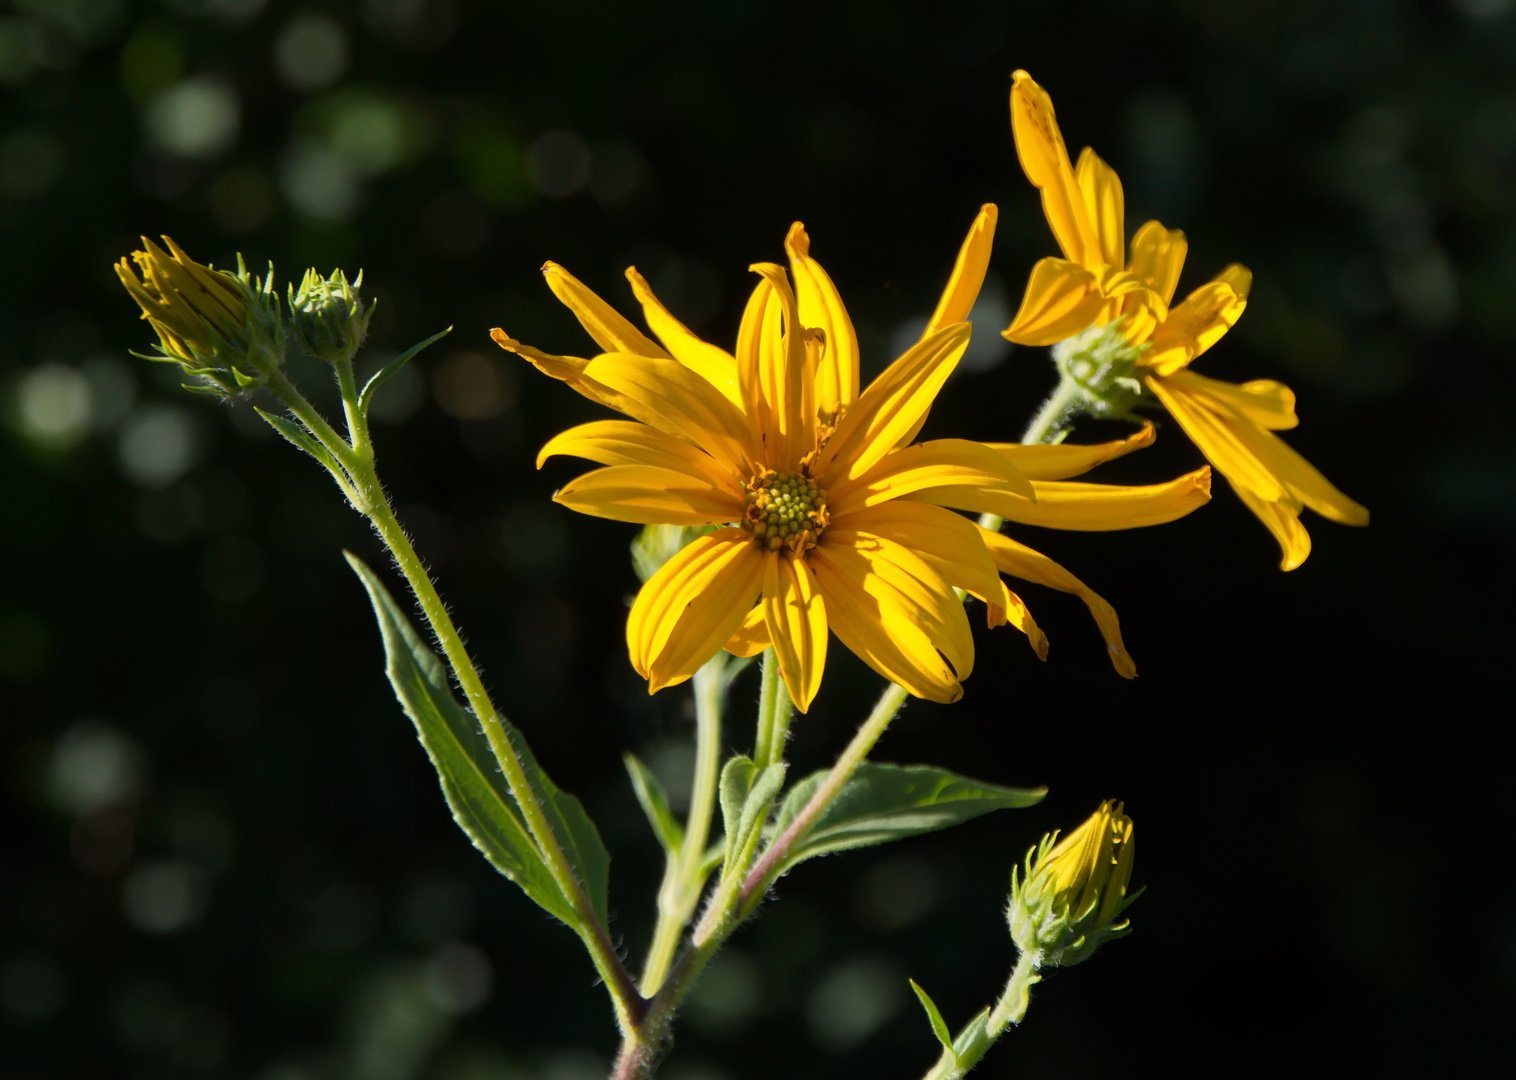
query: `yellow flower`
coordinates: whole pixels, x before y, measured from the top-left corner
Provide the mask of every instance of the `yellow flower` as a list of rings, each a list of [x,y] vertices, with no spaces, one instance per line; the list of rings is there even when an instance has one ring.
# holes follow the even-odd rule
[[[954,491],[984,492],[1019,502],[1031,498],[1032,487],[1003,453],[962,438],[912,441],[970,338],[965,318],[982,283],[996,212],[987,205],[965,241],[948,287],[919,342],[860,390],[857,336],[834,285],[809,252],[809,237],[797,222],[786,239],[791,274],[773,263],[753,266],[760,279],[745,309],[734,354],[699,339],[665,310],[634,268],[627,275],[660,344],[650,339],[555,263],[543,267],[550,286],[605,352],[589,360],[542,353],[493,330],[494,340],[589,397],[632,418],[581,424],[547,442],[538,459],[568,453],[603,465],[560,488],[555,500],[582,513],[630,522],[722,526],[686,545],[647,581],[634,602],[626,627],[630,657],[652,692],[683,681],[723,646],[750,653],[772,645],[789,694],[806,711],[819,687],[830,632],[878,672],[921,698],[956,701],[973,664],[974,644],[955,586],[985,601],[995,623],[1014,605],[975,523],[952,511]]]
[[[1188,371],[1189,364],[1218,341],[1243,314],[1251,282],[1251,272],[1236,263],[1171,308],[1187,249],[1184,234],[1151,220],[1138,229],[1126,253],[1122,186],[1116,173],[1087,147],[1072,167],[1047,94],[1025,71],[1016,71],[1010,96],[1013,133],[1024,172],[1041,193],[1044,213],[1065,258],[1044,258],[1034,266],[1021,307],[1004,335],[1020,345],[1054,345],[1101,327],[1125,349],[1115,364],[1100,364],[1101,386],[1087,387],[1096,393],[1129,387],[1131,403],[1149,395],[1162,405],[1280,543],[1285,571],[1299,566],[1310,553],[1310,538],[1298,519],[1305,506],[1343,525],[1367,525],[1368,511],[1339,491],[1318,470],[1271,432],[1296,427],[1295,396],[1284,384],[1268,379],[1233,385]]]
[[[283,360],[277,299],[272,296],[272,276],[261,284],[241,269],[235,274],[195,262],[171,238],[164,236],[166,251],[142,237],[143,248],[115,264],[118,277],[158,336],[161,355],[149,358],[173,362],[204,382],[191,388],[229,394],[258,383],[263,373]]]
[[[1084,823],[1059,841],[1057,833],[1047,835],[1027,856],[1024,877],[1013,870],[1011,900],[1007,914],[1013,938],[1023,952],[1041,954],[1041,966],[1071,965],[1085,959],[1100,943],[1128,932],[1129,921],[1120,917],[1138,896],[1127,896],[1134,858],[1134,828],[1121,803],[1107,799]]]

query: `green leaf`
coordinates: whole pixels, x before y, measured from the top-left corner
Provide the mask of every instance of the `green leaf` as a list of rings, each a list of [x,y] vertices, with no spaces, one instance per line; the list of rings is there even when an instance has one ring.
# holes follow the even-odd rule
[[[973,1046],[986,1036],[984,1034],[990,1014],[990,1009],[986,1007],[974,1016],[967,1024],[953,1043],[951,1048],[955,1058],[959,1058]]]
[[[674,856],[682,845],[684,833],[683,828],[670,809],[664,787],[650,769],[633,754],[627,753],[623,759],[637,799],[660,844],[669,855]]]
[[[1033,806],[1044,797],[1046,788],[1020,789],[988,785],[933,767],[864,763],[785,861],[786,868],[819,855],[880,844],[954,826],[995,810]],[[777,836],[795,819],[827,775],[820,771],[798,782],[783,801],[774,829]]]
[[[446,801],[458,825],[495,868],[518,885],[541,907],[573,928],[582,928],[573,906],[557,884],[522,819],[476,717],[453,697],[443,663],[424,642],[374,573],[351,553],[345,555],[369,595],[383,640],[390,682],[439,776]],[[502,719],[501,726],[520,754],[536,794],[601,919],[605,918],[609,858],[596,830],[576,798],[561,793],[536,763],[519,734]]]
[[[773,800],[782,786],[786,769],[782,763],[769,766],[760,772],[755,762],[743,755],[736,755],[723,767],[719,783],[719,794],[725,830],[725,873],[733,872],[738,855],[748,844],[754,833],[764,824]]]
[[[950,1053],[954,1053],[951,1034],[940,1011],[926,991],[913,980],[908,980],[911,987],[926,1012],[932,1030],[940,1045]]]
[[[304,428],[287,419],[268,412],[255,406],[254,412],[290,443],[313,457],[339,478],[346,478],[346,473],[327,449]]]
[[[449,326],[398,355],[382,367],[367,381],[359,395],[357,404],[360,413],[366,417],[376,391],[421,351],[449,333],[454,328]]]

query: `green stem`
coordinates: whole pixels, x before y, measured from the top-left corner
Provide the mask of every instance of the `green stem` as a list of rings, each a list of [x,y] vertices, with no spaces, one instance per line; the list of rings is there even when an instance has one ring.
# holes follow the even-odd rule
[[[826,776],[812,797],[778,838],[771,843],[743,881],[741,893],[742,906],[745,910],[762,897],[779,873],[786,858],[849,781],[903,706],[909,692],[902,687],[892,683],[884,690],[872,711]],[[701,937],[697,928],[696,941]]]
[[[662,987],[683,933],[699,901],[705,878],[701,871],[713,816],[718,785],[723,694],[726,686],[726,656],[720,653],[697,671],[693,679],[696,710],[696,754],[690,804],[684,835],[677,858],[673,858],[659,897],[659,915],[641,983],[643,997],[650,997]]]
[[[290,410],[340,462],[359,498],[355,505],[367,517],[407,581],[440,647],[500,766],[506,782],[550,873],[573,907],[580,924],[578,932],[610,994],[622,1031],[634,1030],[645,1005],[616,950],[606,927],[601,923],[548,818],[517,751],[506,734],[501,718],[441,597],[394,512],[373,466],[373,454],[362,419],[349,412],[351,443],[341,438],[289,381],[281,373],[269,383]],[[353,389],[350,366],[346,382],[338,372],[345,400]]]
[[[1037,974],[1042,958],[1040,951],[1021,953],[1001,996],[989,1013],[982,1026],[975,1021],[969,1023],[953,1042],[956,1052],[945,1049],[937,1064],[923,1076],[923,1080],[959,1080],[972,1069],[1011,1024],[1019,1024],[1029,1007],[1031,986],[1040,980]]]
[[[782,870],[784,858],[803,837],[858,768],[899,711],[909,693],[891,683],[836,762],[818,790],[781,837],[772,843],[743,878],[733,874],[713,896],[693,934],[690,944],[677,959],[660,989],[649,1001],[647,1011],[636,1030],[626,1035],[612,1075],[615,1080],[644,1080],[652,1075],[656,1049],[665,1041],[676,1012],[709,961],[752,910]],[[739,863],[752,856],[746,851],[738,854]]]
[[[760,771],[782,761],[790,722],[793,714],[793,706],[786,686],[782,679],[776,655],[771,648],[762,653],[760,695],[753,757]]]
[[[1059,383],[1031,421],[1021,439],[1022,444],[1036,444],[1053,441],[1067,424],[1084,392],[1074,380],[1063,374]]]

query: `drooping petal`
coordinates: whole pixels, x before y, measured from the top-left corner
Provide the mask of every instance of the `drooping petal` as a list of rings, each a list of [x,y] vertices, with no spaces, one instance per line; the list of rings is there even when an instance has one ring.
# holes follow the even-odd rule
[[[1292,502],[1267,502],[1258,498],[1240,486],[1231,483],[1232,489],[1248,509],[1263,523],[1279,544],[1281,551],[1280,570],[1287,571],[1295,569],[1307,559],[1311,550],[1311,540],[1309,534],[1300,521],[1301,506]]]
[[[1368,524],[1369,512],[1330,483],[1321,472],[1274,434],[1242,413],[1228,409],[1224,401],[1190,393],[1184,380],[1150,379],[1146,380],[1176,419],[1217,470],[1264,502],[1277,503],[1293,499],[1331,520],[1360,527]],[[1223,460],[1211,455],[1218,450]]]
[[[629,614],[626,631],[629,654],[634,668],[650,682],[650,692],[686,679],[729,638],[760,592],[764,558],[745,529],[729,528],[699,537],[676,553],[640,590]]]
[[[845,547],[859,545],[863,534],[882,536],[916,553],[949,585],[963,590],[992,607],[991,625],[1006,617],[1005,591],[996,567],[973,522],[944,508],[910,501],[896,500],[835,518],[829,530],[832,541]]]
[[[923,333],[925,337],[953,323],[966,322],[983,285],[988,266],[998,214],[996,205],[987,203],[982,206],[962,244],[946,287]]]
[[[649,465],[698,478],[713,487],[736,490],[746,478],[691,444],[643,424],[632,421],[607,420],[588,423],[571,428],[554,437],[538,452],[537,467],[541,468],[548,458],[559,455],[580,457],[604,465]]]
[[[1176,386],[1166,379],[1148,377],[1144,383],[1214,467],[1235,484],[1245,487],[1264,502],[1276,502],[1289,496],[1285,486],[1257,457],[1227,418],[1222,416],[1203,398],[1185,392],[1183,385]]]
[[[626,276],[643,310],[646,322],[674,358],[706,379],[740,410],[743,402],[738,388],[735,358],[724,350],[699,338],[665,308],[641,274],[633,267],[627,269]]]
[[[1020,502],[1034,497],[1032,484],[1015,467],[1007,456],[971,440],[941,439],[915,444],[892,452],[860,476],[827,487],[829,508],[835,522],[854,511],[909,495],[916,495],[916,501],[936,503],[931,490],[945,487],[974,486],[998,494],[1008,502]]]
[[[819,547],[807,553],[806,560],[816,573],[818,587],[826,602],[830,629],[844,645],[883,677],[900,685],[916,696],[946,704],[962,697],[960,678],[935,646],[923,611],[910,598],[875,574],[869,561],[846,549],[839,553]],[[966,634],[967,621],[953,593],[948,595]],[[942,618],[950,618],[952,612],[943,612]]]
[[[702,525],[729,523],[737,520],[742,516],[743,502],[739,493],[729,486],[719,486],[675,470],[646,465],[616,465],[590,471],[564,485],[554,496],[554,501],[586,515],[639,524]]]
[[[622,412],[657,429],[693,443],[741,473],[751,473],[750,462],[757,460],[746,418],[706,380],[672,359],[657,359],[622,353],[607,353],[592,359],[584,370],[584,376],[618,395],[616,407]]]
[[[1181,230],[1168,230],[1157,220],[1146,222],[1132,238],[1129,270],[1148,284],[1168,304],[1172,303],[1187,253],[1187,239]]]
[[[1046,91],[1023,70],[1013,72],[1010,106],[1013,135],[1019,159],[1029,180],[1041,193],[1044,212],[1056,239],[1068,260],[1093,268],[1101,261],[1099,239],[1074,174],[1063,138],[1057,124],[1052,103]]]
[[[575,316],[589,335],[604,352],[623,352],[652,357],[666,358],[668,354],[605,301],[556,262],[549,261],[543,265],[542,272],[551,291]]]
[[[772,644],[782,677],[792,700],[799,711],[805,713],[819,688],[826,657],[828,635],[826,605],[818,589],[814,573],[802,558],[771,551],[765,558],[762,607],[769,640]]]
[[[1011,323],[1001,334],[1009,340],[1025,346],[1048,346],[1066,339],[1094,324],[1108,301],[1099,289],[1099,278],[1091,271],[1073,261],[1049,257],[1040,260],[1034,265],[1021,305]]]
[[[1111,605],[1066,569],[1044,555],[1015,541],[1001,533],[985,530],[985,542],[1001,572],[1077,596],[1085,603],[1106,643],[1108,653],[1115,670],[1124,678],[1135,678],[1136,667],[1122,640],[1117,616]]]
[[[838,292],[828,274],[810,254],[810,239],[801,222],[794,222],[785,241],[797,298],[800,322],[803,327],[821,330],[824,336],[824,348],[816,376],[815,390],[816,406],[822,413],[833,415],[856,400],[860,388],[859,365],[859,348],[855,329]]]
[[[1080,154],[1075,171],[1076,180],[1097,236],[1101,260],[1109,265],[1117,267],[1125,266],[1124,205],[1122,186],[1117,173],[1087,146]]]
[[[1274,380],[1254,380],[1240,385],[1210,378],[1186,369],[1168,376],[1166,380],[1171,386],[1181,387],[1186,393],[1210,399],[1218,410],[1239,413],[1270,430],[1286,430],[1296,427],[1299,421],[1295,413],[1296,397],[1290,388]]]
[[[1184,302],[1170,310],[1167,318],[1152,334],[1149,350],[1142,358],[1142,366],[1160,377],[1179,371],[1218,342],[1240,318],[1246,307],[1246,294],[1239,294],[1230,282],[1219,277],[1190,293]]]
[[[862,474],[894,448],[900,438],[919,424],[966,348],[971,328],[960,322],[939,330],[912,347],[876,378],[843,417],[828,444],[819,452],[812,474],[825,489]]]
[[[1155,429],[1151,423],[1144,422],[1137,432],[1127,438],[1098,444],[1046,444],[986,443],[993,449],[1007,456],[1022,474],[1031,480],[1062,480],[1083,474],[1102,464],[1151,445],[1155,439]]]
[[[1165,483],[1150,485],[1112,485],[1059,481],[1034,482],[1038,497],[1036,503],[1024,503],[1009,507],[1013,512],[1000,516],[1024,524],[1073,531],[1110,531],[1164,524],[1185,516],[1210,501],[1211,469],[1206,466]]]

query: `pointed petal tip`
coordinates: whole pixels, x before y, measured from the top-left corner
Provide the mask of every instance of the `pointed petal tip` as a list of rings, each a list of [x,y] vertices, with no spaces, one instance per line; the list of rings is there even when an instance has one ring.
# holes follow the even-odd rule
[[[786,234],[785,243],[787,250],[796,255],[804,256],[809,254],[810,239],[802,221],[794,221]]]

